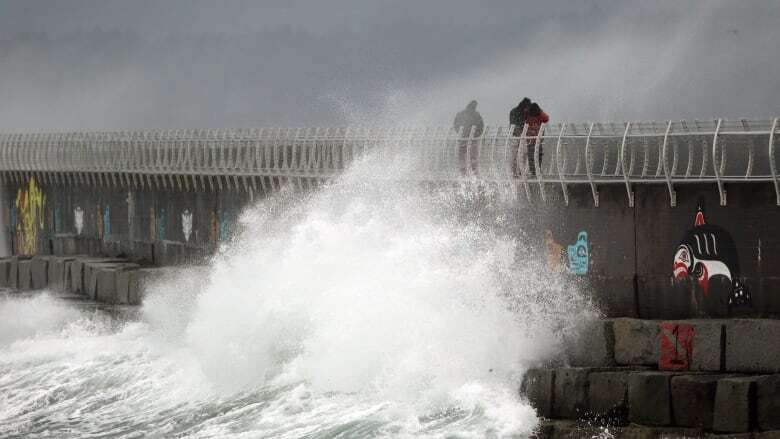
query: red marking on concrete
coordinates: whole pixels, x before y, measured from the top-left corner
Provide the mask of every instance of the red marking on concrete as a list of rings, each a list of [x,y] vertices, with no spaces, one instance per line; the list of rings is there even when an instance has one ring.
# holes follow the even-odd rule
[[[689,324],[662,323],[660,334],[660,346],[659,369],[666,370],[689,370],[693,352],[694,326]]]

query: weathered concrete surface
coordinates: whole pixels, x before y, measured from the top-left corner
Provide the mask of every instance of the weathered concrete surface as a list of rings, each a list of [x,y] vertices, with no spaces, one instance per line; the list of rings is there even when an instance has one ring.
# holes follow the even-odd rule
[[[594,372],[590,374],[589,381],[589,410],[594,415],[608,419],[614,423],[625,423],[628,419],[628,371],[614,371],[612,372]]]
[[[553,398],[554,392],[555,370],[551,369],[542,369],[536,368],[534,369],[529,369],[526,373],[523,380],[520,391],[528,400],[536,410],[538,415],[550,419],[553,415]]]
[[[655,426],[667,426],[671,424],[672,420],[670,386],[671,378],[675,374],[666,372],[639,372],[628,376],[629,417],[630,421],[639,424]]]
[[[759,429],[764,430],[780,430],[780,375],[772,375],[757,378],[756,383],[756,399],[757,421]]]
[[[18,269],[19,273],[18,276],[17,287],[22,290],[30,290],[32,287],[32,260],[27,259],[25,260],[20,260],[18,264]]]
[[[726,370],[733,372],[750,372],[755,373],[780,372],[780,350],[779,346],[780,340],[780,321],[763,319],[737,319],[728,322],[726,326]]]
[[[657,365],[658,361],[659,347],[659,325],[657,321],[642,320],[627,318],[618,318],[613,321],[615,362],[621,365]]]
[[[39,256],[34,257],[32,260],[32,289],[42,289],[48,287],[48,268],[50,257],[48,256]]]
[[[715,401],[713,423],[713,430],[720,432],[737,433],[747,432],[753,429],[756,425],[756,377],[728,377],[718,381]]]
[[[554,384],[553,411],[553,416],[557,418],[576,419],[585,416],[588,411],[588,399],[589,395],[588,391],[589,383],[588,377],[592,369],[584,368],[562,368],[556,370]]]
[[[12,264],[11,259],[2,259],[0,262],[0,287],[9,287],[10,281],[10,271]]]
[[[702,428],[708,430],[712,430],[715,398],[718,381],[723,376],[713,375],[680,375],[671,378],[671,393],[674,424],[678,426]]]
[[[725,328],[726,320],[696,319],[692,320],[665,321],[660,324],[661,330],[661,340],[658,365],[660,370],[683,370],[717,372],[725,370]],[[670,327],[677,329],[691,327],[693,335],[692,340],[683,340],[685,331],[669,331]],[[675,367],[675,363],[668,361],[671,356],[684,356],[689,354],[691,358],[678,358],[684,367]],[[687,342],[690,342],[690,353],[680,347]],[[663,342],[664,338],[671,341],[671,346]]]
[[[565,351],[566,361],[570,366],[579,367],[609,367],[615,365],[615,340],[613,328],[613,321],[610,319],[589,322],[582,327],[579,333],[565,340]]]

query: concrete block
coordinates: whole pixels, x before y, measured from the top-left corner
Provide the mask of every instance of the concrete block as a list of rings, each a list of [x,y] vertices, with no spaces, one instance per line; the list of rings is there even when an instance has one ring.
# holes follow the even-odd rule
[[[702,428],[712,430],[714,408],[717,385],[719,380],[723,376],[711,375],[680,375],[671,378],[671,393],[674,422],[676,426]]]
[[[720,432],[738,433],[751,431],[756,425],[756,377],[727,377],[718,381],[716,393],[714,411],[713,430]]]
[[[32,288],[36,290],[46,288],[48,285],[48,265],[51,257],[45,257],[37,256],[32,259]]]
[[[83,274],[84,270],[84,263],[83,259],[75,259],[68,264],[70,269],[70,284],[65,286],[71,293],[78,294],[84,294],[84,278]]]
[[[66,290],[67,283],[66,282],[70,277],[65,275],[67,274],[68,262],[74,259],[71,257],[53,257],[49,260],[48,269],[48,280],[49,288],[55,291],[62,292]]]
[[[738,319],[726,322],[726,370],[732,372],[753,373],[780,372],[780,349],[778,349],[778,341],[780,341],[780,321],[765,319]]]
[[[582,368],[561,368],[556,370],[554,384],[553,409],[553,418],[577,419],[583,417],[588,413],[588,396],[589,382],[588,377],[592,369]]]
[[[684,370],[718,372],[724,370],[724,321],[712,320],[684,320],[663,322],[660,324],[659,345],[659,357],[658,368],[662,370]]]
[[[53,254],[59,256],[74,255],[78,253],[77,239],[76,235],[70,234],[56,234],[52,240],[53,246]]]
[[[152,242],[140,241],[134,241],[132,247],[132,252],[134,260],[142,261],[148,263],[154,263],[154,246]]]
[[[19,288],[18,264],[19,265],[20,258],[15,256],[11,258],[11,264],[9,270],[9,278],[8,287],[15,289]]]
[[[780,430],[780,375],[771,375],[767,376],[758,377],[756,381],[756,399],[757,425],[760,430]]]
[[[523,379],[520,391],[528,400],[535,409],[538,415],[545,418],[551,418],[553,414],[553,401],[555,373],[554,369],[529,369],[526,373]]]
[[[615,361],[621,365],[657,365],[658,361],[659,347],[659,324],[655,321],[626,318],[618,318],[613,321]]]
[[[673,373],[665,372],[639,372],[628,375],[629,420],[634,423],[646,425],[661,426],[671,425],[671,406],[670,383]]]
[[[614,345],[613,320],[597,320],[584,325],[581,331],[573,337],[569,337],[565,340],[566,348],[566,361],[570,366],[579,367],[607,367],[615,365],[614,354]]]
[[[131,270],[122,270],[117,273],[116,280],[116,304],[130,304],[130,297],[131,279],[134,275]]]
[[[116,291],[117,293],[116,285],[117,273],[118,269],[113,267],[99,267],[95,269],[96,287],[96,299],[101,302],[111,304],[116,304],[117,302]]]
[[[8,287],[10,282],[10,270],[12,263],[11,259],[0,259],[0,287]]]
[[[614,425],[616,423],[621,424],[627,422],[628,416],[628,371],[620,372],[594,372],[589,375],[589,409],[592,414],[599,417],[607,419]]]
[[[18,285],[18,289],[23,291],[32,289],[32,260],[20,260],[18,265],[19,269]]]

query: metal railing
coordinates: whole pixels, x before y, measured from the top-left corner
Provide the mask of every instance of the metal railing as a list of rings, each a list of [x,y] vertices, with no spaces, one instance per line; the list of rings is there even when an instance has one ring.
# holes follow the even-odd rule
[[[400,158],[410,163],[413,172],[404,173],[402,178],[446,182],[478,179],[490,182],[521,185],[530,198],[532,185],[536,185],[543,200],[553,184],[559,186],[567,203],[569,185],[589,185],[594,202],[598,206],[599,185],[624,184],[629,204],[634,205],[633,184],[662,184],[667,186],[672,206],[676,203],[675,187],[680,184],[709,183],[716,185],[723,205],[726,201],[725,183],[743,182],[773,182],[780,206],[780,183],[777,166],[776,139],[780,125],[776,118],[767,120],[735,120],[604,123],[561,123],[542,126],[537,136],[527,136],[527,127],[487,127],[480,136],[444,128],[318,128],[206,129],[52,133],[0,133],[0,174],[3,178],[19,180],[32,175],[57,184],[71,183],[192,188],[250,187],[271,185],[271,190],[287,181],[331,180],[361,157]]]

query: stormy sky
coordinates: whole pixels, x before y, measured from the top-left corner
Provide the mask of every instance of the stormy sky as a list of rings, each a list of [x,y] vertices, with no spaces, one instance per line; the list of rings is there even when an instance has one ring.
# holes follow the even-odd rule
[[[731,118],[780,116],[780,1],[682,1],[548,0],[544,1],[404,0],[237,0],[225,1],[185,0],[0,0],[0,129],[40,129],[44,130],[140,128],[446,124],[471,99],[476,99],[488,124],[507,124],[507,111],[525,95],[539,102],[555,121],[603,121]]]

